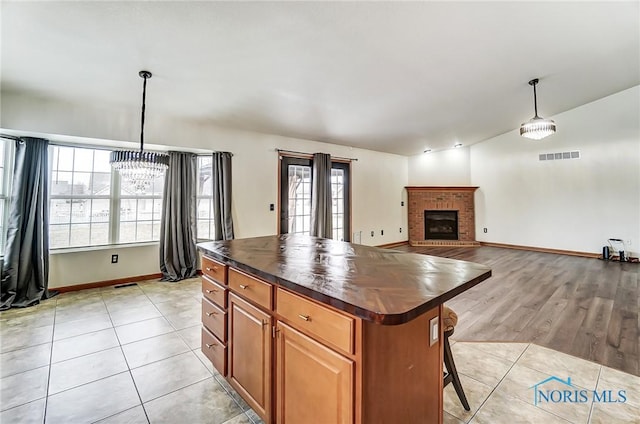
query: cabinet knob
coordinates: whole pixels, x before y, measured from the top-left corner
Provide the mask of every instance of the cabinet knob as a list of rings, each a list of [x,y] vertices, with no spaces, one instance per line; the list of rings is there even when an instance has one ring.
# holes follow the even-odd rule
[[[215,312],[207,312],[205,314],[207,317],[218,314]]]
[[[306,321],[310,321],[310,316],[308,315],[299,314],[298,316],[302,319]]]
[[[250,286],[240,284],[239,287],[244,290],[245,290]]]
[[[217,346],[217,344],[213,343],[211,344],[205,344],[205,346],[209,349],[214,346]]]

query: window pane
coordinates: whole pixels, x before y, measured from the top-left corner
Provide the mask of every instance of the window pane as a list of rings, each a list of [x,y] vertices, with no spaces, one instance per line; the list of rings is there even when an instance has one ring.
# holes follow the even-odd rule
[[[74,172],[73,177],[72,194],[77,195],[85,195],[89,194],[90,190],[89,189],[91,181],[91,173],[87,172]]]
[[[197,238],[200,239],[210,240],[211,238],[210,227],[210,221],[208,220],[198,220],[197,223]]]
[[[110,175],[112,169],[111,165],[109,161],[111,152],[106,150],[95,150],[94,155],[94,165],[93,172],[100,173],[109,173]]]
[[[85,246],[90,245],[90,224],[74,224],[70,226],[70,246]]]
[[[163,200],[161,199],[154,199],[153,202],[153,214],[152,216],[153,220],[160,220],[162,215],[162,208]]]
[[[50,209],[49,214],[50,224],[68,223],[70,222],[71,206],[71,200],[67,199],[52,199],[50,202]]]
[[[66,195],[71,194],[72,172],[52,172],[51,191],[51,195]]]
[[[153,221],[153,229],[152,240],[159,240],[160,238],[160,231],[161,223],[158,221]]]
[[[73,164],[74,148],[68,147],[54,146],[53,163],[53,169],[60,171],[73,171]]]
[[[54,248],[69,247],[69,231],[70,227],[67,223],[66,225],[50,224],[49,229],[49,238],[50,248]]]
[[[137,221],[149,220],[149,221],[153,219],[153,207],[154,199],[138,199],[137,206]]]
[[[198,196],[213,196],[212,177],[212,156],[198,156],[198,185],[197,192]]]
[[[92,201],[91,218],[91,222],[109,222],[109,218],[110,214],[109,212],[110,206],[110,200],[106,199],[95,199]]]
[[[137,203],[137,199],[122,199],[120,209],[120,221],[133,221],[136,219]]]
[[[93,167],[93,149],[76,148],[74,152],[74,171],[82,171],[91,172]]]
[[[97,195],[108,196],[110,193],[111,173],[93,173],[91,177],[91,195]]]
[[[91,207],[90,204],[90,200],[84,199],[74,199],[70,200],[66,200],[71,203],[71,223],[86,223],[90,222],[90,211]]]
[[[109,240],[109,226],[108,222],[104,223],[93,223],[91,226],[91,238],[90,243],[93,245],[101,245],[108,244]]]
[[[153,238],[153,234],[152,221],[138,221],[136,229],[136,241],[140,242],[141,241],[151,241]]]
[[[134,242],[136,237],[136,222],[121,222],[119,230],[119,243],[127,243]]]

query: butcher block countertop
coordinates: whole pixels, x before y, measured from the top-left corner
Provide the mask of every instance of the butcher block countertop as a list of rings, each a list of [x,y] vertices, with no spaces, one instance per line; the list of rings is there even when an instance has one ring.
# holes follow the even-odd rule
[[[486,266],[470,262],[403,252],[307,236],[283,235],[200,243],[197,248],[209,257],[235,268],[257,276],[269,282],[301,294],[368,321],[385,325],[395,325],[405,323],[467,290],[491,276],[491,269]]]

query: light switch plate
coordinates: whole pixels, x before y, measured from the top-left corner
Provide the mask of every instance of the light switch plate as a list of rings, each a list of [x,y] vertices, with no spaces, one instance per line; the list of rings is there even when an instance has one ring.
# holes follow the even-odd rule
[[[439,316],[436,316],[430,320],[430,346],[432,346],[438,342],[439,338]]]

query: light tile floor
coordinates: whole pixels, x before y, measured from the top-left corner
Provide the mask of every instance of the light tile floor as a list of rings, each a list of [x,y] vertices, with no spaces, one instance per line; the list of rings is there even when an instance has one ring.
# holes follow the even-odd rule
[[[179,283],[143,282],[129,287],[93,289],[62,294],[31,308],[0,312],[0,423],[178,423],[249,424],[262,423],[259,418],[216,371],[200,351],[200,279],[190,279]],[[452,385],[446,386],[444,400],[444,423],[576,423],[640,423],[640,378],[532,344],[453,342],[452,350],[471,408],[467,413],[460,404]],[[531,386],[551,376],[565,379],[570,376],[576,389],[626,391],[627,403],[540,403],[535,405]],[[548,389],[564,389],[558,382],[549,384]]]

